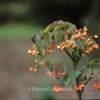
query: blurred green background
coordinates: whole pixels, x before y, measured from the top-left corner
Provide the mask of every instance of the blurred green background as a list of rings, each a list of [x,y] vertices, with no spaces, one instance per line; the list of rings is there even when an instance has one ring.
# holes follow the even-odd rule
[[[28,67],[33,67],[35,63],[34,62],[35,58],[27,54],[27,50],[31,48],[32,44],[31,40],[29,39],[35,34],[37,34],[44,29],[44,27],[56,20],[62,20],[70,22],[74,24],[79,28],[83,28],[83,26],[87,26],[89,34],[91,35],[96,34],[100,36],[100,1],[98,0],[45,0],[0,0],[0,81],[1,79],[0,86],[0,99],[3,100],[23,100],[44,99],[52,98],[61,99],[73,99],[78,98],[74,91],[69,91],[65,93],[46,92],[28,91],[28,87],[52,87],[58,83],[50,78],[52,77],[47,76],[45,71],[42,68],[39,73],[30,72]],[[51,60],[51,62],[56,63],[61,62],[59,61],[65,62],[65,63],[68,68],[72,66],[72,62],[65,56],[65,52],[55,51],[53,51],[55,52],[46,58]],[[92,87],[92,80],[88,85],[84,92],[83,97],[85,99],[89,99],[94,98],[99,99],[100,97],[100,91],[96,90],[94,91]],[[99,48],[95,54],[95,58],[100,58]],[[100,38],[96,40],[99,45],[100,45]],[[83,60],[80,62],[83,64],[87,61]],[[62,61],[62,57],[64,60]]]

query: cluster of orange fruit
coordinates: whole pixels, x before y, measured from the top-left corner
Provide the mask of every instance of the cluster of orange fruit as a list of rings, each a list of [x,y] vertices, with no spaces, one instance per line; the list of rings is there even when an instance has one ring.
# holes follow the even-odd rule
[[[60,45],[57,45],[57,48],[61,50],[62,50],[69,47],[71,48],[75,48],[76,46],[77,45],[69,40],[67,40],[67,42],[60,43]]]
[[[47,71],[46,74],[50,76],[54,75],[53,74],[51,71]]]
[[[32,50],[28,50],[28,53],[32,55],[37,56],[39,53],[37,50],[36,46],[34,44]]]
[[[79,40],[77,39],[84,40],[86,35],[87,35],[87,30],[88,30],[85,26],[84,28],[79,30],[77,28],[76,30],[76,34],[73,34],[72,37],[74,39]]]
[[[98,44],[94,43],[92,40],[92,38],[98,38],[98,36],[96,35],[92,36],[88,36],[87,34],[87,30],[88,30],[85,26],[84,28],[79,30],[77,29],[76,29],[75,33],[71,34],[71,35],[70,39],[69,38],[68,40],[68,36],[66,33],[64,37],[64,42],[60,43],[61,44],[56,44],[54,41],[52,45],[51,43],[48,48],[46,49],[48,50],[41,49],[43,50],[41,50],[43,55],[47,54],[46,53],[50,54],[48,53],[52,53],[54,48],[61,49],[59,50],[64,50],[65,48],[69,48],[69,47],[73,49],[73,48],[77,47],[77,43],[76,45],[75,41],[69,40],[72,39],[74,39],[78,41],[80,39],[81,40],[85,40],[85,42],[84,46],[85,44],[87,46],[86,49],[83,45],[82,47],[82,43],[80,46],[81,46],[82,54],[83,57],[84,55],[89,53],[95,49],[98,49],[99,48]],[[28,50],[28,53],[34,55],[35,56],[39,55],[39,51],[38,53],[37,48],[35,45],[33,45],[33,49],[32,50]],[[86,36],[89,38],[86,40],[85,39],[85,35]]]
[[[35,56],[39,55],[39,51],[38,53],[37,48],[34,44],[32,50],[28,50],[28,53]],[[46,53],[44,49],[42,49],[42,54],[45,55]]]
[[[80,84],[82,85],[76,86],[75,85],[74,90],[77,91],[81,91],[82,89],[83,87],[84,89],[84,84]]]
[[[98,49],[99,48],[98,44],[91,44],[90,47],[89,46],[86,50],[83,46],[81,48],[82,52],[82,56],[84,56],[86,52],[86,54],[88,54],[94,50],[94,49]]]
[[[95,89],[99,89],[100,91],[100,83],[93,83],[93,88]]]
[[[54,86],[53,90],[56,92],[65,92],[65,89],[60,86],[56,85],[57,86]]]
[[[62,73],[60,72],[56,72],[55,76],[57,77],[55,78],[60,78],[58,77],[63,76],[67,73],[63,72]]]
[[[43,62],[42,61],[38,61],[38,59],[35,59],[35,61],[37,64],[35,65],[38,65],[42,66],[43,64]],[[39,70],[35,67],[31,67],[30,66],[29,71],[32,71],[37,72]],[[44,67],[44,66],[43,65],[43,67]]]
[[[85,40],[85,36],[89,37],[88,38],[85,42],[85,43],[87,47],[88,48],[84,48],[84,46],[81,46],[82,54],[83,57],[85,54],[86,53],[87,54],[94,50],[94,49],[98,49],[99,48],[98,44],[94,43],[92,39],[93,38],[98,38],[98,36],[96,35],[92,36],[88,36],[87,34],[87,30],[88,30],[85,26],[84,28],[79,30],[77,28],[76,33],[73,34],[71,38],[78,40],[78,39],[83,40]],[[80,42],[81,42],[81,41],[80,40]]]
[[[30,67],[29,70],[32,71],[37,72],[37,69],[36,68]]]

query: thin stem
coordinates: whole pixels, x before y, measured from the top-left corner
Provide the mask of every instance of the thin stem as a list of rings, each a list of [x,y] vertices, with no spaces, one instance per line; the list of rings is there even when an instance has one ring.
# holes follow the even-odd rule
[[[64,49],[64,50],[72,60],[74,63],[74,59],[71,55],[67,50],[68,49]]]
[[[92,73],[90,76],[87,81],[86,81],[84,85],[86,86],[90,80],[96,77],[100,72],[100,71],[94,76],[92,76]],[[85,87],[81,90],[80,95],[81,95],[84,90]]]
[[[76,70],[77,69],[76,64],[76,59],[74,53],[72,53],[74,60],[73,59],[74,70]],[[79,100],[82,100],[82,94],[80,94],[80,91],[77,91],[77,94],[79,98]],[[77,77],[76,80],[77,88],[79,84],[79,77]]]

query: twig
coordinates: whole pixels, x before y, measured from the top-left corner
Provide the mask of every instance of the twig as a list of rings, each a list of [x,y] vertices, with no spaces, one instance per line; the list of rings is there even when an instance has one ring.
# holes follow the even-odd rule
[[[64,49],[64,50],[72,60],[74,63],[74,59],[71,55],[67,50],[68,49]]]
[[[90,76],[87,81],[86,81],[84,85],[86,86],[89,81],[97,76],[100,72],[100,71],[94,76],[90,75]],[[85,87],[84,87],[80,93],[80,95],[81,95]]]

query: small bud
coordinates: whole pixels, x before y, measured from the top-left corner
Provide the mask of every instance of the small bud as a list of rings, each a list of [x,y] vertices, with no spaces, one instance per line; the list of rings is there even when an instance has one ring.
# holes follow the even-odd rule
[[[98,38],[98,35],[94,35],[94,38]]]
[[[36,64],[38,61],[38,59],[35,59]]]
[[[88,30],[86,26],[85,25],[83,29],[86,31]]]

